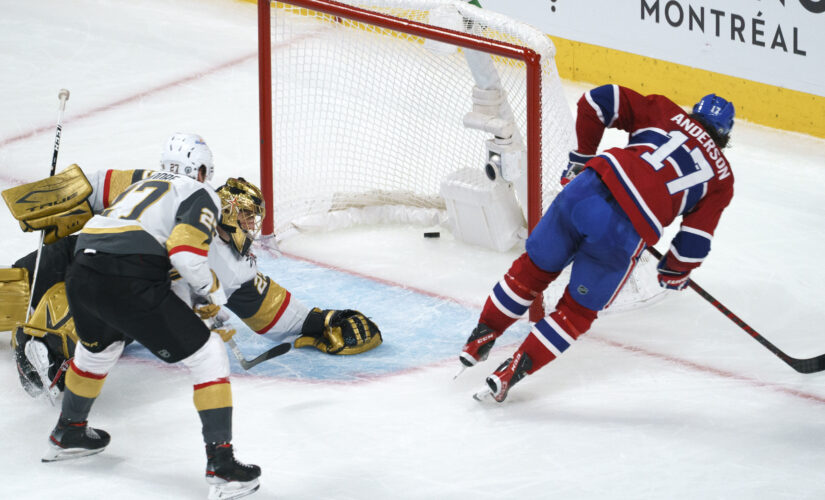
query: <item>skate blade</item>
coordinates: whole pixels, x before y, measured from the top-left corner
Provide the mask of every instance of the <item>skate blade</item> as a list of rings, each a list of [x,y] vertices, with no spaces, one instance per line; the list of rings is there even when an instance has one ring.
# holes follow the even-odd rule
[[[208,500],[230,500],[244,497],[250,495],[259,489],[260,485],[259,479],[255,479],[247,482],[238,482],[236,481],[210,485]]]
[[[51,445],[49,447],[42,457],[41,462],[47,463],[74,459],[97,454],[103,451],[105,447],[97,449],[73,448],[66,448],[66,449]]]
[[[482,402],[492,400],[494,400],[493,394],[491,390],[487,387],[473,394],[473,398],[477,401]]]

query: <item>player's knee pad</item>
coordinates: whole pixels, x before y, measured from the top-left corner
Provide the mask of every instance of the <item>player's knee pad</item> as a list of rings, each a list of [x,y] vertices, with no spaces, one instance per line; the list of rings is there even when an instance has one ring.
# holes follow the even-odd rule
[[[230,372],[229,360],[223,342],[218,334],[213,332],[210,335],[206,343],[194,353],[181,361],[189,370],[194,385],[202,384],[224,378],[229,376]]]
[[[546,289],[549,284],[559,276],[560,272],[550,272],[540,269],[525,252],[519,258],[515,260],[505,277],[510,282],[512,287],[516,288],[521,296],[532,296],[533,299]]]
[[[94,399],[99,395],[108,373],[120,357],[125,345],[123,341],[116,341],[100,352],[91,352],[81,344],[77,344],[74,355],[67,371],[65,381],[65,387],[72,393],[83,398]]]
[[[533,302],[560,273],[556,272],[546,272],[537,267],[526,253],[523,253],[512,265],[503,279],[496,284],[485,305],[479,322],[484,324],[500,334],[517,319],[523,316]]]
[[[550,315],[567,333],[575,339],[589,330],[593,322],[597,317],[598,312],[587,308],[581,305],[575,301],[567,288],[565,288],[565,292],[557,304],[555,311]]]
[[[90,351],[81,343],[76,344],[74,355],[72,363],[75,367],[82,371],[99,375],[106,375],[116,363],[123,351],[125,344],[123,341],[115,341],[103,350],[99,352],[94,352]]]

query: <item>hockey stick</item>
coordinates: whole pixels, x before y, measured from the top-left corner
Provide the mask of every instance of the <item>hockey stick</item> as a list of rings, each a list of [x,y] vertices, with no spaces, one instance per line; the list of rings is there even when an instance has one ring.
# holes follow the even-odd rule
[[[62,122],[66,104],[69,98],[70,92],[66,89],[61,89],[58,94],[59,102],[59,109],[56,130],[56,134],[50,172],[49,176],[51,177],[55,175],[56,166],[62,131]],[[31,312],[32,302],[40,261],[45,235],[45,231],[41,229],[39,243],[37,250],[31,285],[28,307],[26,313],[26,324],[29,321]]]
[[[244,370],[248,370],[257,365],[272,358],[285,354],[291,350],[291,343],[281,343],[266,351],[251,360],[246,360],[244,356],[237,345],[234,340],[230,338],[227,342],[236,358]]]
[[[701,287],[694,280],[688,280],[688,286],[691,288],[757,341],[799,373],[807,374],[819,372],[825,370],[825,354],[811,358],[803,359],[795,358],[788,355],[771,343],[742,320]],[[652,247],[647,247],[647,250],[656,258],[661,260],[662,254]]]

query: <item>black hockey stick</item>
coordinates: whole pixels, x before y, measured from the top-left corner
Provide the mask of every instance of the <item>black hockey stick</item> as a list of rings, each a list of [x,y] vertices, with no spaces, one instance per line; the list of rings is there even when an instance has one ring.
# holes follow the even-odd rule
[[[66,89],[61,89],[58,94],[59,102],[59,109],[56,128],[56,133],[51,164],[50,177],[55,175],[57,161],[62,131],[62,122],[66,104],[69,98],[70,92]],[[31,293],[29,299],[28,307],[26,311],[26,322],[29,322],[32,305],[32,299],[34,295],[34,291],[39,268],[43,244],[44,244],[45,230],[41,230],[39,242],[36,255],[34,268],[30,286]]]
[[[257,365],[272,358],[285,354],[291,349],[291,343],[281,343],[268,350],[251,360],[246,360],[244,356],[235,342],[234,339],[229,339],[227,342],[235,356],[244,370],[248,370]]]
[[[732,321],[770,351],[798,372],[805,374],[816,373],[825,370],[825,354],[806,359],[802,359],[791,357],[771,343],[742,320],[701,287],[694,280],[688,280],[688,286],[709,302]],[[647,249],[656,259],[662,259],[662,254],[652,247],[647,247]]]

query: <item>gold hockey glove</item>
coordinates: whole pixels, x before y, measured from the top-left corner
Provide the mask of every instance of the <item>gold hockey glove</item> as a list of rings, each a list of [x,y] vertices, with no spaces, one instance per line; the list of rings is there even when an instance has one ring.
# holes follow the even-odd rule
[[[221,304],[226,302],[226,297],[221,286],[218,278],[214,271],[211,271],[212,279],[213,280],[208,294],[203,298],[208,302],[196,304],[192,307],[194,311],[203,321],[217,316],[221,308]]]
[[[44,179],[7,189],[2,192],[2,196],[14,218],[21,221],[26,220],[38,219],[68,211],[84,202],[92,192],[92,187],[78,165],[73,164],[58,174]]]
[[[230,327],[222,326],[220,327],[212,328],[211,331],[219,334],[223,342],[229,342],[236,333],[236,329]]]
[[[30,232],[40,230],[44,230],[44,244],[50,244],[81,229],[85,224],[93,215],[90,203],[85,199],[81,204],[64,212],[35,219],[20,220],[20,225],[24,232]]]
[[[325,353],[337,355],[349,355],[361,353],[375,348],[382,343],[382,337],[379,329],[376,324],[360,312],[353,310],[322,310],[318,308],[313,308],[305,319],[300,337],[295,340],[294,345],[297,348],[312,346]]]
[[[4,268],[0,270],[0,331],[11,331],[15,329],[18,324],[25,321],[29,298],[30,291],[28,277],[28,271],[24,268]]]

